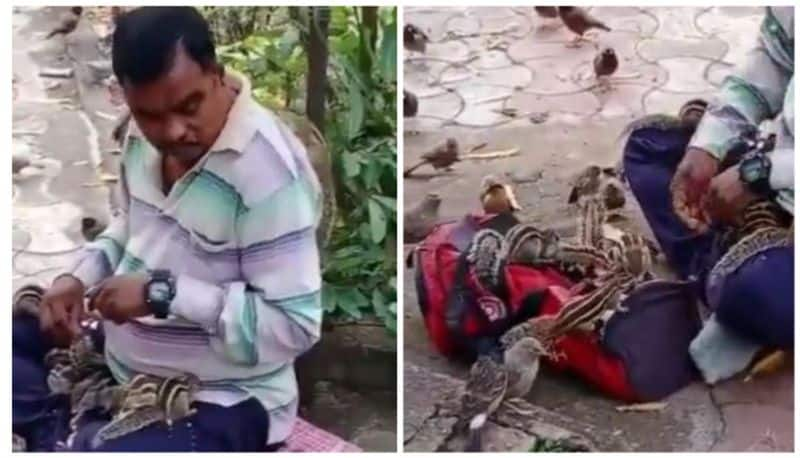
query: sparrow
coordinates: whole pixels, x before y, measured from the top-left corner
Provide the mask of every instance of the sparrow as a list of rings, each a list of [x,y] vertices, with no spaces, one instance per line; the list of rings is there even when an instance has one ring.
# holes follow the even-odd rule
[[[521,209],[514,194],[513,189],[510,185],[501,181],[495,175],[487,175],[482,180],[480,191],[480,200],[485,214],[497,214],[516,211]]]
[[[45,39],[49,39],[56,35],[66,35],[72,32],[76,29],[83,11],[83,7],[71,7],[69,12],[62,15],[57,26],[48,33]]]
[[[454,138],[449,137],[444,144],[438,146],[433,150],[423,154],[420,162],[410,167],[404,171],[404,177],[410,176],[413,171],[425,164],[429,164],[437,171],[442,169],[449,170],[454,163],[460,161],[459,144]]]
[[[623,207],[625,203],[625,195],[624,188],[618,169],[611,167],[601,167],[594,165],[590,165],[585,168],[571,181],[572,187],[568,199],[568,204],[581,204],[585,199],[600,196],[605,208],[609,210],[615,210]]]
[[[615,73],[619,64],[617,56],[615,52],[612,48],[605,48],[596,56],[593,62],[593,65],[596,78],[603,81],[603,85],[609,88],[608,77]]]
[[[403,32],[404,46],[405,49],[421,53],[425,53],[427,43],[430,41],[427,35],[419,28],[410,23],[405,25]]]
[[[465,451],[482,451],[482,432],[491,415],[498,409],[505,399],[525,396],[530,390],[538,374],[540,357],[544,352],[544,348],[534,337],[524,337],[503,352],[503,362],[499,363],[488,355],[481,355],[472,366],[461,402],[461,411],[459,418],[461,425],[468,424],[468,437]]]
[[[87,242],[91,242],[95,240],[106,228],[104,224],[99,222],[98,220],[92,217],[83,217],[81,220],[81,232],[84,238]]]
[[[708,102],[702,99],[691,99],[682,105],[677,115],[673,115],[664,113],[659,113],[647,115],[633,121],[625,127],[617,138],[617,141],[627,137],[634,131],[645,128],[667,131],[677,130],[682,132],[689,136],[693,135],[703,116],[708,106]]]
[[[418,99],[413,93],[403,90],[403,117],[413,117],[417,115],[418,109]]]
[[[582,40],[586,40],[584,37],[585,32],[593,28],[601,29],[607,31],[612,30],[607,26],[587,13],[581,7],[576,7],[558,6],[558,14],[562,21],[568,29],[577,35],[573,45],[577,45]]]
[[[438,194],[434,193],[428,193],[423,200],[409,210],[404,213],[404,243],[416,243],[421,241],[431,232],[438,222],[439,216],[439,210],[442,200]]]

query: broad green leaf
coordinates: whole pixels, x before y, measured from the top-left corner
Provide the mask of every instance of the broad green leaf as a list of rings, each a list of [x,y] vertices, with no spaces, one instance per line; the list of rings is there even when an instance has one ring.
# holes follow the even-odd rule
[[[360,133],[364,122],[365,108],[363,95],[356,85],[351,83],[349,86],[349,96],[350,108],[347,120],[347,126],[348,138],[352,140]]]
[[[369,212],[372,240],[375,244],[382,242],[386,235],[387,225],[386,217],[378,202],[370,198],[369,203]]]
[[[345,171],[347,178],[353,178],[359,175],[361,168],[359,158],[355,154],[349,153],[343,153],[342,159]]]
[[[383,27],[383,37],[381,41],[379,66],[382,75],[385,80],[389,82],[394,82],[396,78],[397,41],[396,36],[396,31],[397,25],[395,21]]]

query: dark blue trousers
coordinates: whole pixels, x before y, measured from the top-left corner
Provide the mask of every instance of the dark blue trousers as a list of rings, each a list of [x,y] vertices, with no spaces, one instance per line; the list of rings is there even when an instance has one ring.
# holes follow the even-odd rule
[[[743,336],[765,345],[786,348],[793,347],[794,329],[794,274],[793,247],[772,249],[750,259],[725,279],[716,303],[708,303],[704,294],[707,275],[714,264],[724,252],[724,247],[718,245],[718,233],[712,230],[702,235],[693,234],[673,211],[669,186],[676,169],[682,158],[690,137],[686,134],[645,127],[632,133],[624,149],[624,166],[626,177],[635,196],[670,265],[682,278],[696,280],[698,294],[715,312],[719,322]]]
[[[93,434],[109,421],[109,416],[91,411],[79,429],[70,451],[163,452],[215,451],[226,452],[264,452],[268,435],[269,419],[266,411],[258,401],[252,398],[233,406],[226,407],[200,402],[193,404],[197,411],[195,415],[176,422],[170,427],[162,423],[155,424],[125,436],[106,442],[96,449],[91,446]],[[43,363],[44,354],[52,347],[40,333],[37,318],[23,315],[14,318],[12,322],[12,380],[12,417],[13,431],[26,439],[29,451],[55,451],[59,441],[65,441],[69,433],[69,399],[65,396],[50,394],[46,381],[47,371]]]

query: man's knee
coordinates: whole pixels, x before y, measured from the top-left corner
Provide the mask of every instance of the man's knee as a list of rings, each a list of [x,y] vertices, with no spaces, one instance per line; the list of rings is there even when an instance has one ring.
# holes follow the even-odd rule
[[[792,248],[770,250],[755,256],[744,264],[725,280],[716,312],[719,322],[762,344],[784,347],[793,346],[794,324],[794,273]]]

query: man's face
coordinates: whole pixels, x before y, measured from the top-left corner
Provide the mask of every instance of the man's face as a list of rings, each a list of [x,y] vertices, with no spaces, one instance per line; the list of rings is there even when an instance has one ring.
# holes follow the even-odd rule
[[[223,85],[222,80],[222,71],[205,70],[185,53],[183,47],[179,45],[172,67],[160,78],[150,83],[138,85],[123,84],[124,94],[133,116],[146,139],[163,154],[170,155],[178,159],[188,161],[199,158],[210,148],[222,129],[226,118],[226,111],[222,106]]]

